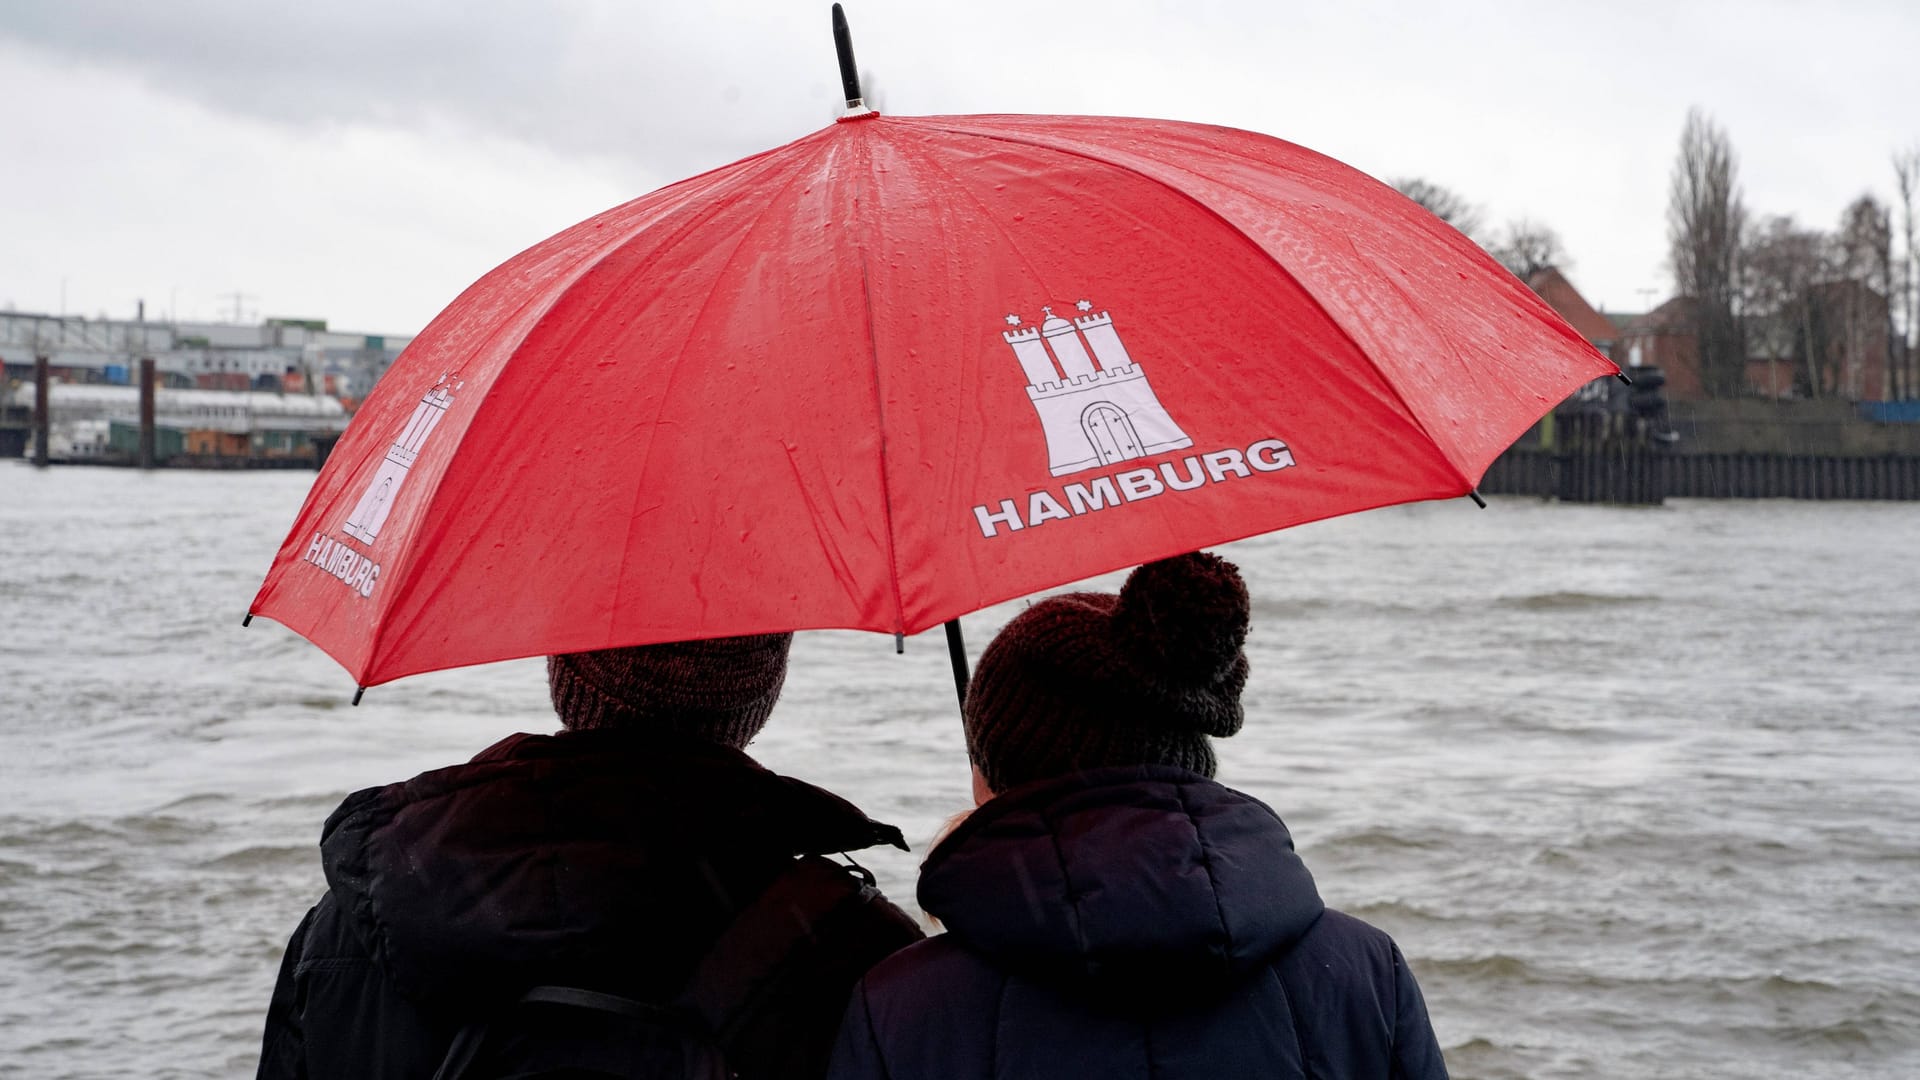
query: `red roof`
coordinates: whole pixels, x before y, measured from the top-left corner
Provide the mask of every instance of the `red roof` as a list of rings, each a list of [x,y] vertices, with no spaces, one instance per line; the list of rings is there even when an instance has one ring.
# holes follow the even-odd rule
[[[1528,278],[1526,284],[1588,341],[1604,349],[1607,345],[1620,339],[1620,329],[1609,318],[1592,307],[1559,270],[1549,267],[1536,272]]]

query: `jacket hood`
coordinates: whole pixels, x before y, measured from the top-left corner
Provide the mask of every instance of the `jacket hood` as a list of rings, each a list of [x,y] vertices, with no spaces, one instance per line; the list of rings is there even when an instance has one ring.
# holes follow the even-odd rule
[[[1083,772],[1018,788],[982,805],[934,849],[922,868],[918,902],[962,942],[1003,969],[1125,993],[1160,987],[1170,978],[1193,990],[1229,985],[1297,940],[1320,918],[1324,905],[1280,818],[1262,802],[1187,770],[1164,766],[1127,766]]]
[[[884,843],[906,848],[897,828],[872,821],[848,802],[818,788],[768,771],[737,750],[673,736],[599,730],[510,737],[464,764],[349,796],[327,821],[321,841],[323,868],[334,896],[396,986],[416,1000],[473,997],[538,979],[670,994],[719,931],[794,855],[858,850]],[[658,986],[632,985],[642,977],[658,979]]]

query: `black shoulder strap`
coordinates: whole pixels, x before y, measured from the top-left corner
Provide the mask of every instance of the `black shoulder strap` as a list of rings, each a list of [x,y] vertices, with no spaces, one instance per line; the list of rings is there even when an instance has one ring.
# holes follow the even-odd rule
[[[724,1044],[730,1032],[732,1015],[799,947],[815,936],[826,918],[849,901],[863,901],[874,894],[873,875],[858,865],[847,866],[815,854],[800,856],[768,886],[754,902],[742,909],[705,955],[678,999],[680,1005],[707,1025]]]
[[[703,1068],[716,1078],[727,1075],[717,1042],[725,1040],[736,1012],[794,951],[815,934],[822,921],[849,900],[865,900],[873,894],[873,878],[863,867],[845,866],[814,854],[795,859],[752,904],[740,911],[713,944],[673,1005],[663,1006],[579,988],[547,985],[531,987],[516,1003],[570,1006],[607,1013],[680,1031],[691,1045],[706,1048]],[[478,1061],[491,1025],[477,1020],[460,1028],[432,1080],[460,1080]]]
[[[728,1073],[711,1035],[681,1009],[656,1005],[619,996],[574,987],[543,985],[530,988],[515,1004],[554,1005],[592,1010],[677,1031],[696,1052],[696,1072],[687,1080],[722,1080]],[[466,1025],[458,1032],[433,1080],[460,1080],[478,1059],[491,1026],[485,1022],[474,1022]]]
[[[676,1026],[684,1025],[684,1021],[674,1010],[624,997],[573,987],[544,985],[531,988],[518,1000],[522,1003],[567,1005],[605,1012],[632,1019],[646,1020]]]
[[[458,1031],[449,1047],[448,1052],[431,1080],[461,1080],[472,1066],[482,1048],[487,1032],[487,1025],[479,1022],[469,1022]]]

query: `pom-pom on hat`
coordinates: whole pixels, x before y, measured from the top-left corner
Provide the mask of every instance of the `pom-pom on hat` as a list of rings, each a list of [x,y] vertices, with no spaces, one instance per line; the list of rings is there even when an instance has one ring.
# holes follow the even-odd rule
[[[783,686],[792,634],[781,633],[706,640],[665,643],[549,656],[548,670],[551,699],[562,724],[569,730],[608,728],[665,731],[742,748],[764,727]]]
[[[1034,780],[1107,765],[1166,764],[1212,776],[1217,766],[1208,736],[1233,736],[1244,723],[1240,698],[1249,670],[1243,647],[1249,626],[1249,597],[1235,565],[1200,551],[1140,566],[1129,576],[1118,594],[1066,593],[1039,602],[1012,620],[986,648],[967,693],[963,717],[970,756],[991,789],[998,793]]]

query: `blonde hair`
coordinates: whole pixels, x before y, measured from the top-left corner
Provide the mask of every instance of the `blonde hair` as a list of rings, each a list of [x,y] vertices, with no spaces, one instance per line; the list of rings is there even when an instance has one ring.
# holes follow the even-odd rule
[[[970,807],[953,814],[938,827],[927,844],[927,849],[930,853],[949,837],[955,830],[973,814],[977,807]],[[934,915],[921,907],[921,914],[928,923],[936,928],[944,929],[943,923]]]

